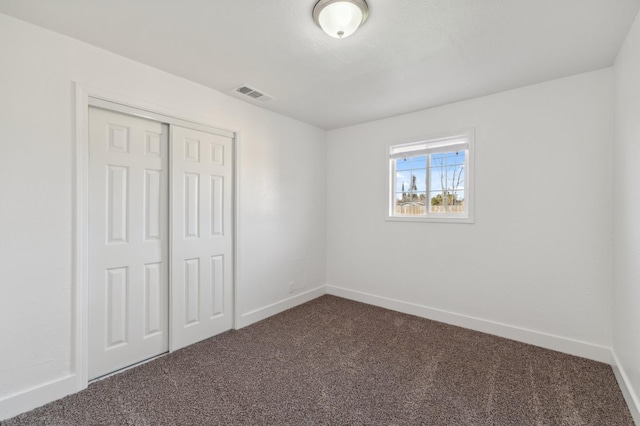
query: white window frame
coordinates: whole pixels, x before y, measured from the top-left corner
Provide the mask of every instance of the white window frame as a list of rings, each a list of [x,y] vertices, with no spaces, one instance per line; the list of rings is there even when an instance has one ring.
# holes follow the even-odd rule
[[[408,141],[391,143],[387,146],[386,159],[388,166],[388,176],[387,221],[413,222],[460,223],[473,224],[474,220],[475,201],[474,197],[475,175],[475,168],[474,129],[465,129],[461,131],[446,133],[423,138],[418,138]],[[465,213],[429,213],[429,173],[427,167],[426,210],[425,215],[395,215],[396,164],[396,160],[402,157],[398,156],[404,149],[413,156],[417,154],[428,154],[440,152],[448,152],[447,147],[455,148],[466,144],[464,191],[465,189]]]

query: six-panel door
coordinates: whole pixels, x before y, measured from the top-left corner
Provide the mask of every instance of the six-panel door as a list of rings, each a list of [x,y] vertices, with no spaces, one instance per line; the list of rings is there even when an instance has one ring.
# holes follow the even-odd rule
[[[232,231],[232,138],[177,126],[171,126],[172,154],[172,210],[171,310],[172,314],[171,327],[172,351],[228,330],[232,327],[233,238]]]
[[[89,201],[89,378],[93,379],[168,351],[168,239],[168,126],[157,122],[92,107],[89,111],[90,168]]]

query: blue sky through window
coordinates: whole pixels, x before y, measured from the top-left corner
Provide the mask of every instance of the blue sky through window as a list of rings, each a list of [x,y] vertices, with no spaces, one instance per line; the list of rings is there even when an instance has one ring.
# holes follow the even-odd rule
[[[397,200],[412,200],[414,197],[407,197],[407,194],[415,194],[423,201],[428,191],[428,199],[437,197],[439,193],[441,197],[446,193],[454,195],[454,199],[459,202],[464,200],[465,176],[464,166],[466,158],[465,151],[437,153],[421,156],[411,157],[404,159],[400,158],[396,162],[396,180],[395,191]],[[427,181],[430,183],[427,191]],[[429,180],[426,179],[429,172]]]

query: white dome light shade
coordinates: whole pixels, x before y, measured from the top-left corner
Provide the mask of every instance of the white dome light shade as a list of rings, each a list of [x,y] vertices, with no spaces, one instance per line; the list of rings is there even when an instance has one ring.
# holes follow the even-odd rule
[[[320,12],[318,20],[321,27],[328,35],[337,38],[343,38],[353,34],[362,22],[362,12],[358,6],[348,2],[335,2],[327,6]]]
[[[329,35],[335,38],[345,38],[353,34],[366,19],[368,15],[368,8],[367,3],[363,0],[320,0],[314,8],[313,13],[314,19],[319,26]]]

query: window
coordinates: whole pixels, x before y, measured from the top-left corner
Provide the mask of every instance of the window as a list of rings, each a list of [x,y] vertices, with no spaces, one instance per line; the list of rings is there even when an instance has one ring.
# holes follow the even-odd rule
[[[429,139],[423,141],[391,145],[389,149],[390,187],[389,220],[396,220],[473,223],[473,131],[467,131]]]

